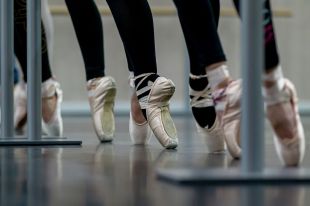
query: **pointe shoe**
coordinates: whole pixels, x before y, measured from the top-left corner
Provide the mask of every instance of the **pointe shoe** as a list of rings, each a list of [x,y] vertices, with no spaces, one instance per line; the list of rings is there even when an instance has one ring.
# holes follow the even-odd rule
[[[196,121],[196,126],[198,134],[206,141],[206,143],[209,153],[220,153],[225,151],[226,150],[225,141],[225,137],[223,128],[222,128],[219,120],[216,116],[216,119],[213,125],[209,128],[205,128],[201,127]],[[196,91],[190,88],[190,96],[191,98],[190,103],[191,107],[195,107],[199,108],[215,106],[214,105],[210,87],[208,86],[202,91]]]
[[[236,81],[231,81],[226,88],[218,89],[213,92],[213,98],[215,102],[218,117],[221,123],[223,129],[226,142],[227,148],[229,152],[232,157],[237,159],[241,157],[241,149],[240,134],[241,112],[240,108],[241,104],[241,95],[242,89],[241,85],[242,83],[240,79]]]
[[[87,82],[88,98],[91,110],[94,128],[96,133],[98,137],[101,142],[111,142],[113,139],[115,130],[114,107],[114,102],[116,94],[116,89],[115,80],[111,77],[107,76],[105,77],[95,78],[90,80]]]
[[[196,125],[197,131],[200,136],[205,139],[206,143],[209,153],[223,153],[226,151],[225,138],[224,130],[223,129],[218,118],[216,116],[216,119],[212,127],[210,128],[203,128],[196,123]]]
[[[129,77],[129,84],[132,91],[131,108],[130,116],[129,121],[129,132],[131,140],[134,145],[147,145],[152,135],[152,132],[146,120],[142,123],[137,123],[134,119],[132,113],[134,113],[138,112],[143,116],[135,91],[134,87],[134,77],[132,73]]]
[[[284,79],[284,89],[275,95],[266,95],[266,92],[264,92],[264,95],[267,108],[267,114],[270,107],[279,104],[290,104],[293,110],[294,114],[292,121],[294,121],[296,130],[294,132],[292,137],[284,137],[286,136],[281,137],[276,134],[275,129],[281,122],[275,123],[272,124],[274,132],[274,140],[276,151],[280,160],[283,165],[288,166],[298,166],[302,161],[304,157],[305,151],[305,139],[303,126],[299,115],[297,102],[298,102],[297,94],[296,90],[294,86],[288,79]],[[270,123],[272,123],[269,116],[267,115]]]
[[[24,132],[24,128],[27,121],[27,104],[26,89],[26,85],[23,83],[18,83],[14,88],[14,125],[15,133],[19,135],[22,135]]]
[[[42,83],[41,89],[42,101],[42,133],[44,133],[49,136],[54,136],[58,137],[63,136],[63,121],[61,115],[61,105],[63,97],[63,94],[61,89],[60,88],[60,84],[52,78],[49,79]]]
[[[175,91],[175,87],[174,83],[170,80],[166,78],[162,77],[158,77],[155,81],[151,87],[150,93],[147,98],[146,109],[146,114],[149,125],[155,136],[161,144],[161,145],[167,149],[175,149],[178,145],[178,141],[176,129],[173,121],[170,114],[169,105],[169,101],[173,95]],[[144,103],[139,101],[140,105]]]
[[[129,127],[129,131],[131,140],[134,145],[144,145],[148,144],[152,135],[152,132],[147,121],[144,121],[146,122],[140,124],[136,122],[135,121],[132,116],[132,114],[130,111]]]

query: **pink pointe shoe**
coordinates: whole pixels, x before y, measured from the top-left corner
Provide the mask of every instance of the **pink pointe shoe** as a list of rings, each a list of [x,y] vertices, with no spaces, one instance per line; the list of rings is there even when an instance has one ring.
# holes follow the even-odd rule
[[[276,150],[279,157],[283,165],[288,166],[298,166],[302,161],[304,157],[305,151],[305,139],[303,127],[298,110],[297,102],[298,102],[296,89],[292,83],[288,79],[284,79],[284,86],[283,90],[279,92],[275,95],[269,95],[265,93],[264,95],[267,108],[267,115],[269,120],[272,125],[274,132],[274,141]],[[294,121],[295,129],[292,134],[294,136],[286,136],[282,133],[280,137],[278,132],[276,130],[284,126],[283,125],[279,118],[278,121],[275,121],[275,118],[271,116],[271,112],[277,104],[279,106],[281,103],[283,107],[287,104],[291,106],[293,111],[293,116],[291,121]],[[271,121],[273,118],[273,122]]]
[[[213,91],[213,99],[214,99],[218,117],[221,121],[222,128],[224,129],[225,138],[228,151],[232,157],[237,159],[241,157],[241,149],[240,134],[241,112],[240,108],[241,104],[242,82],[241,80],[234,80],[229,83],[227,87],[219,89]]]

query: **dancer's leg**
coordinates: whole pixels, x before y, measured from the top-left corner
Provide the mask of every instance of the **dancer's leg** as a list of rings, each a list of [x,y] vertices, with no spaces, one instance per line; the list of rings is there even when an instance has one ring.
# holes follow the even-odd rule
[[[133,66],[133,70],[135,78],[134,82],[137,96],[143,113],[155,135],[162,145],[167,148],[175,148],[177,145],[177,137],[175,128],[169,112],[169,101],[174,92],[174,85],[172,81],[158,75],[156,63],[153,22],[152,16],[149,5],[146,0],[135,0],[131,1],[123,0],[107,0],[115,20],[127,54],[130,58]]]

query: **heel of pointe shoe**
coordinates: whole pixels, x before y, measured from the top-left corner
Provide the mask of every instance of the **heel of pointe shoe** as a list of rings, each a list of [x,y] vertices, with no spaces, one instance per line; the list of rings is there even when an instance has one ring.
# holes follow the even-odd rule
[[[150,129],[147,121],[141,124],[136,123],[133,118],[131,113],[130,111],[129,128],[129,132],[131,140],[132,141],[134,145],[147,145],[152,135],[152,133],[151,129]]]
[[[223,129],[222,129],[219,121],[217,117],[212,127],[210,128],[204,128],[200,127],[196,122],[196,126],[198,134],[205,140],[209,153],[224,153],[226,150],[225,139],[225,135]]]
[[[24,128],[27,122],[27,100],[26,89],[26,85],[22,83],[20,83],[16,85],[14,89],[14,125],[15,133],[18,135],[22,135],[24,132]]]
[[[50,98],[56,95],[57,99],[55,111],[54,111],[53,115],[48,122],[45,122],[42,117],[42,131],[48,135],[49,136],[57,136],[55,137],[63,136],[63,122],[61,114],[61,106],[63,95],[61,88],[60,90],[60,85],[58,82],[51,78],[43,83],[42,86],[42,98]]]

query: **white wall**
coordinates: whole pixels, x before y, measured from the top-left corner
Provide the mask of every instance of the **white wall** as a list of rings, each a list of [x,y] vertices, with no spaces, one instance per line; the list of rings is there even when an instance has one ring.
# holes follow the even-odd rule
[[[273,5],[274,9],[279,9],[283,8],[291,10],[294,13],[292,18],[275,17],[276,32],[278,39],[278,43],[282,65],[286,75],[295,82],[301,100],[310,100],[310,91],[308,93],[310,72],[310,23],[310,1],[306,0],[273,0]],[[72,102],[86,104],[85,76],[81,54],[79,49],[70,18],[67,16],[54,16],[55,28],[55,50],[53,65],[53,69],[57,77],[62,84],[65,103],[71,104]],[[184,69],[186,62],[184,58],[185,54],[183,38],[177,17],[154,17],[156,41],[157,57],[159,73],[164,75],[174,80],[177,87],[176,94],[173,101],[172,107],[183,100],[184,96],[183,88],[186,87],[187,82],[184,82]],[[116,78],[118,89],[117,101],[123,103],[127,104],[128,96],[127,76],[128,76],[126,61],[123,49],[122,43],[117,32],[113,18],[109,17],[103,17],[105,40],[106,73]],[[219,32],[228,58],[229,66],[234,77],[238,77],[240,69],[240,57],[239,53],[240,41],[240,25],[238,17],[221,17]],[[154,6],[173,6],[172,1],[162,0],[149,0],[150,4]],[[64,5],[63,0],[50,0],[50,5]],[[224,8],[230,8],[232,2],[225,0],[222,1]],[[98,1],[100,5],[105,4],[105,0]]]

